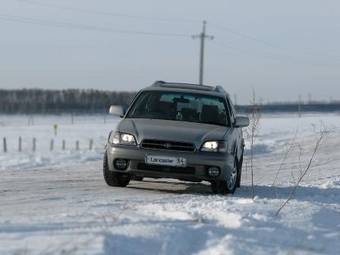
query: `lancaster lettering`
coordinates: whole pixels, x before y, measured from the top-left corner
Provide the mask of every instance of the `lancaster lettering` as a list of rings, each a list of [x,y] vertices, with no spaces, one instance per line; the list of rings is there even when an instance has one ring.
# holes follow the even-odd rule
[[[163,156],[146,156],[145,159],[145,163],[149,164],[162,165],[174,166],[185,167],[186,165],[186,159],[184,158],[165,157]]]
[[[151,158],[150,160],[155,163],[159,162],[160,163],[173,163],[174,161],[170,159],[166,159],[158,158],[159,159],[155,158]]]

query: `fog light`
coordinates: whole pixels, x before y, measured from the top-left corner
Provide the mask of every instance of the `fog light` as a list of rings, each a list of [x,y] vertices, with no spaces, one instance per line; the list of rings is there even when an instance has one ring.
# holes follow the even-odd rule
[[[216,177],[220,175],[220,169],[217,167],[209,167],[208,170],[208,175],[211,177]]]
[[[128,165],[128,160],[124,159],[115,159],[114,163],[114,167],[119,170],[126,170]]]

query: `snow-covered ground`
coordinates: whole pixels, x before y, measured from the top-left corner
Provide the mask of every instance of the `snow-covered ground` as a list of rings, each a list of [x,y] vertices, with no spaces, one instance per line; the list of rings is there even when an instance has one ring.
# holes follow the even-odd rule
[[[110,130],[114,129],[119,119],[109,116],[96,115],[90,116],[82,115],[73,117],[69,115],[51,116],[47,115],[35,115],[33,118],[33,126],[31,123],[32,119],[30,116],[16,115],[0,115],[0,170],[8,169],[23,170],[45,167],[58,166],[64,165],[68,167],[70,163],[86,163],[93,161],[100,160],[102,157],[103,148]],[[6,137],[7,141],[8,153],[3,154],[3,137]],[[21,136],[22,142],[22,153],[18,153],[19,136]],[[36,151],[33,153],[33,139],[36,138]],[[91,138],[93,141],[93,147],[91,151],[89,150]],[[76,141],[79,141],[79,152],[76,148]],[[55,136],[54,125],[57,124],[57,133]],[[50,150],[51,142],[53,138],[53,151]],[[63,140],[65,141],[65,151],[62,146]]]
[[[118,120],[107,117],[104,124],[104,116],[77,116],[72,125],[70,116],[34,116],[34,126],[28,126],[28,116],[0,116],[0,138],[7,137],[8,153],[3,153],[0,146],[0,254],[283,254],[340,254],[340,114],[311,114],[298,118],[294,115],[262,116],[259,133],[256,139],[254,167],[255,177],[255,199],[251,198],[249,155],[244,165],[242,187],[232,196],[212,195],[208,183],[190,183],[168,180],[147,180],[143,182],[133,182],[126,188],[111,188],[106,186],[102,178],[101,167],[102,150],[109,130],[114,128]],[[317,132],[322,125],[331,131],[323,141],[310,171],[298,189],[295,196],[282,211],[279,216],[275,216],[276,211],[288,196],[302,169],[307,165],[318,137]],[[23,152],[17,153],[18,135],[23,138]],[[31,149],[33,136],[37,138],[37,150],[34,154]],[[53,128],[54,123],[60,124],[58,134],[54,137]],[[54,152],[48,151],[51,138],[55,140]],[[94,150],[88,151],[88,145],[90,139],[94,140]],[[61,140],[66,140],[66,151],[61,150]],[[80,141],[80,151],[74,149],[76,140]]]

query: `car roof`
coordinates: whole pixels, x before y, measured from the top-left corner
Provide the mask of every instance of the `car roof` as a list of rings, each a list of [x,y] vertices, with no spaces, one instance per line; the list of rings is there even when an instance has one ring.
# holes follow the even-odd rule
[[[156,81],[154,84],[142,90],[143,91],[170,91],[177,92],[181,91],[186,92],[203,94],[207,95],[220,96],[229,96],[227,92],[220,86],[211,86],[194,84],[186,83],[170,82],[160,81]]]

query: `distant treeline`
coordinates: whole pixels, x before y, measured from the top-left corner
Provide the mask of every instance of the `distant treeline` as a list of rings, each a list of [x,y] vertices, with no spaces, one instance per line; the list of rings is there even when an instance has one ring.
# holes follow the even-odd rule
[[[135,95],[135,92],[114,92],[110,91],[88,90],[71,89],[63,90],[53,90],[31,89],[23,89],[21,90],[0,90],[0,113],[6,113],[10,114],[17,113],[29,114],[33,113],[37,113],[41,114],[50,113],[56,114],[61,113],[103,113],[108,110],[109,106],[115,104],[127,107]]]
[[[251,113],[255,109],[263,113],[297,113],[302,112],[300,113],[325,112],[340,112],[340,102],[319,102],[297,103],[292,103],[286,102],[288,103],[274,103],[262,104],[254,106],[248,105],[236,106],[236,109],[240,112],[247,113]]]
[[[27,89],[19,90],[0,90],[0,113],[5,114],[54,114],[67,113],[86,114],[103,113],[107,112],[110,105],[121,105],[126,108],[129,105],[136,93],[134,92],[116,92],[112,91],[88,90],[75,89],[59,90]],[[260,112],[267,113],[284,112],[288,113],[299,112],[329,112],[340,111],[340,102],[311,102],[307,103],[278,103],[262,104],[255,106]],[[246,105],[235,106],[239,112],[248,113],[253,112],[254,106]]]

